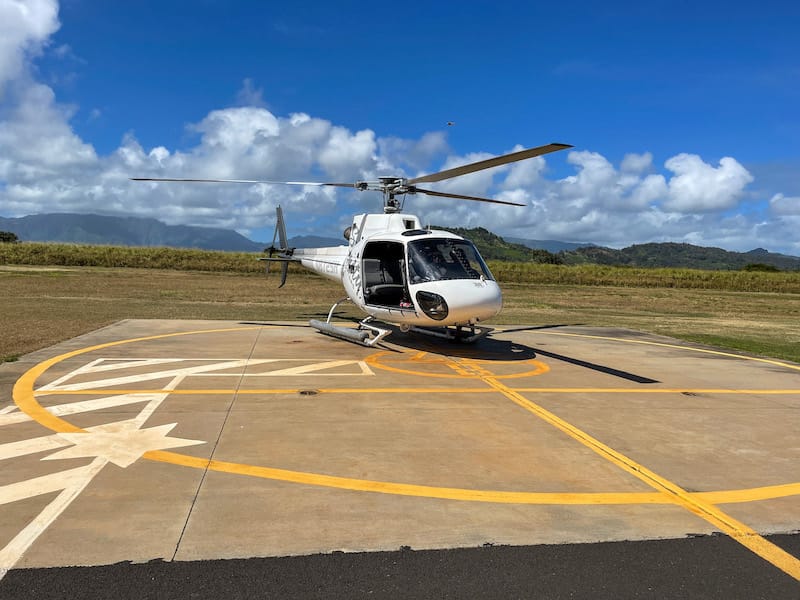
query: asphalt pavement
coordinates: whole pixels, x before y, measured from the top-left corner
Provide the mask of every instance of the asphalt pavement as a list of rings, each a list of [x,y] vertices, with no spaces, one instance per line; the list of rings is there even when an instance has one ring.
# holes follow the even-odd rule
[[[716,535],[672,540],[529,546],[521,547],[495,546],[467,549],[322,554],[307,556],[179,562],[152,561],[144,564],[123,563],[106,566],[11,570],[0,584],[0,598],[9,600],[88,599],[114,598],[125,599],[233,599],[276,598],[286,599],[417,598],[484,598],[611,599],[666,598],[768,600],[800,598],[800,582],[772,567],[725,535]],[[800,534],[768,536],[769,540],[796,556],[800,556]]]

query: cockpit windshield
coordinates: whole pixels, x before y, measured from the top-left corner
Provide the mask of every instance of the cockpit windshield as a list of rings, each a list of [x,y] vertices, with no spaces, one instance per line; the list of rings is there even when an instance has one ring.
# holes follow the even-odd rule
[[[414,284],[430,281],[464,279],[483,279],[493,280],[491,273],[473,244],[465,240],[445,238],[427,238],[408,242],[408,249],[409,283]]]

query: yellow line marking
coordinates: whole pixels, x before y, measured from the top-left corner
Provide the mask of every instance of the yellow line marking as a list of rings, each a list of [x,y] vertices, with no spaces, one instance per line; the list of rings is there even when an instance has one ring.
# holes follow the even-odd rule
[[[775,390],[771,389],[735,389],[713,388],[649,388],[645,389],[627,388],[515,388],[516,391],[529,393],[603,393],[626,394],[699,394],[756,395],[800,395],[800,389]]]
[[[110,394],[129,395],[166,393],[180,395],[199,395],[252,394],[263,395],[296,394],[306,390],[304,389],[274,389],[178,389],[173,390],[143,389],[111,389],[59,390],[37,390],[34,395],[39,396],[76,395]],[[417,388],[314,388],[315,392],[329,394],[387,393],[416,393],[425,394],[440,393],[444,394],[479,393],[487,393],[487,388],[422,387]]]
[[[585,393],[602,394],[606,393],[646,395],[651,394],[704,394],[727,395],[800,395],[800,389],[775,390],[767,389],[678,388],[672,389],[662,388],[523,388],[513,388],[516,392],[535,393]],[[178,389],[174,390],[156,389],[128,389],[98,388],[79,390],[63,390],[51,389],[35,391],[36,396],[113,394],[124,395],[168,393],[182,395],[211,395],[236,393],[241,394],[290,394],[302,392],[304,389],[277,389],[273,388],[257,389]],[[487,388],[419,387],[399,388],[314,388],[319,393],[342,394],[375,393],[485,393]]]
[[[741,491],[690,493],[609,447],[529,400],[499,381],[501,376],[495,376],[474,361],[465,361],[461,364],[469,372],[525,409],[533,413],[654,488],[657,492],[605,493],[549,493],[476,490],[427,486],[355,479],[203,459],[164,451],[150,451],[143,456],[151,460],[192,467],[313,485],[353,490],[447,499],[505,503],[604,504],[679,504],[721,529],[736,540],[796,579],[800,580],[800,561],[769,542],[752,529],[721,511],[710,502],[740,502],[800,494],[800,483]],[[123,344],[186,335],[251,330],[259,327],[245,327],[172,333],[110,342],[69,352],[39,363],[17,380],[13,390],[14,401],[20,409],[42,425],[58,432],[79,432],[83,430],[50,413],[38,403],[34,389],[35,380],[57,362],[92,351]],[[783,363],[717,352],[687,348],[799,369]],[[589,337],[621,341],[617,339],[572,334],[550,334]],[[686,349],[681,346],[653,343],[657,345]],[[198,393],[194,390],[183,390],[187,393]],[[647,343],[640,340],[630,340],[636,343]],[[364,391],[358,387],[352,391]],[[153,393],[152,389],[141,393]]]
[[[725,532],[735,540],[775,566],[800,581],[800,560],[764,538],[751,528],[722,511],[710,502],[688,492],[676,484],[648,469],[627,456],[609,447],[587,433],[524,397],[495,378],[485,369],[475,367],[475,372],[480,374],[482,380],[521,407],[547,422],[604,458],[671,498],[678,504]]]

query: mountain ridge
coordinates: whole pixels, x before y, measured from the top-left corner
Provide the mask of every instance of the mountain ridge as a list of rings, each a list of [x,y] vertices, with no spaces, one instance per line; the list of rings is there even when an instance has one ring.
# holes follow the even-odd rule
[[[593,264],[640,267],[687,268],[710,270],[736,270],[761,265],[766,265],[781,270],[800,271],[800,257],[770,252],[760,247],[747,252],[737,252],[725,250],[721,248],[698,246],[686,243],[668,242],[654,243],[636,244],[619,250],[598,246],[585,247],[560,254],[566,264]]]
[[[131,246],[159,246],[252,252],[264,250],[264,244],[250,240],[235,231],[219,228],[178,225],[168,225],[154,218],[109,216],[93,214],[59,213],[50,213],[16,218],[0,218],[0,230],[13,232],[23,241],[57,242]]]
[[[520,244],[533,249],[546,250],[552,253],[558,253],[564,251],[570,251],[585,247],[595,246],[597,244],[589,243],[567,242],[555,240],[543,240],[504,236],[504,239],[509,242]]]
[[[685,243],[668,242],[637,244],[619,250],[595,245],[551,240],[531,240],[515,237],[504,238],[483,228],[463,228],[437,227],[463,236],[474,242],[487,260],[575,265],[594,264],[639,267],[666,267],[717,270],[735,270],[763,264],[781,270],[800,271],[800,257],[770,252],[761,247],[747,252],[734,252],[718,248],[698,246]],[[51,213],[15,218],[0,217],[0,231],[11,231],[22,241],[56,242],[132,246],[159,246],[229,251],[262,252],[270,243],[253,241],[235,231],[219,228],[178,225],[168,225],[154,218],[107,216],[93,214]],[[343,245],[344,241],[337,238],[314,236],[297,236],[289,239],[290,247],[318,247]]]

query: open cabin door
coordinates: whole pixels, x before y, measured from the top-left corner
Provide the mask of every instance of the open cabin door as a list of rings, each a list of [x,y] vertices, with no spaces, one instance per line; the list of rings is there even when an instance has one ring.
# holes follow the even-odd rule
[[[398,242],[386,241],[373,241],[366,244],[362,257],[362,280],[364,299],[368,305],[407,308],[411,307],[406,278],[405,258],[404,245]]]

